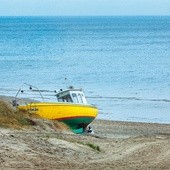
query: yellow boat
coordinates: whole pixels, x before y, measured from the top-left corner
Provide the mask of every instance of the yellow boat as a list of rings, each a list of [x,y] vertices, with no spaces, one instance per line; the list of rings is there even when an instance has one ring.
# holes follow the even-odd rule
[[[33,102],[22,105],[16,106],[21,110],[26,110],[32,113],[38,114],[41,117],[47,119],[60,121],[65,123],[75,132],[79,133],[83,132],[86,127],[95,119],[98,113],[98,109],[94,106],[88,104],[86,100],[85,96],[82,90],[80,89],[76,89],[70,88],[66,90],[65,91],[61,90],[55,94],[56,98],[57,98],[57,102]]]

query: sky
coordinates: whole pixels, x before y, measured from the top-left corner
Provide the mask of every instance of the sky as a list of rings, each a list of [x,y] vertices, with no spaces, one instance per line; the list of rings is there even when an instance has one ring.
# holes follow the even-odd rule
[[[119,15],[170,15],[170,0],[0,0],[0,16],[68,16],[73,15],[80,16],[87,16],[85,15],[95,16],[110,15],[114,15],[112,16]]]

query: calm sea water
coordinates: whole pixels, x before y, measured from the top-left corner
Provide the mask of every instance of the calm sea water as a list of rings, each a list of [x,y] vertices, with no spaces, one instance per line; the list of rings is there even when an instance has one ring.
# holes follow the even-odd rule
[[[68,84],[83,88],[87,97],[89,102],[99,107],[100,111],[98,118],[115,120],[149,122],[170,123],[170,17],[0,17],[0,95],[8,94],[4,89],[17,89],[25,82],[37,86],[41,89],[58,89],[66,87]],[[64,81],[66,77],[69,81]]]

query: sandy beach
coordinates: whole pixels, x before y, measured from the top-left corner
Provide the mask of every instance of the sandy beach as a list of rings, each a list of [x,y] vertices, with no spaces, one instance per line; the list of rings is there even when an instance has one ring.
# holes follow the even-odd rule
[[[140,123],[122,122],[99,120],[95,120],[92,124],[94,131],[94,135],[82,135],[74,134],[68,130],[57,129],[52,123],[51,121],[38,119],[33,119],[36,124],[27,128],[18,129],[1,127],[0,130],[0,169],[97,169],[152,169],[170,169],[170,124],[158,124]]]

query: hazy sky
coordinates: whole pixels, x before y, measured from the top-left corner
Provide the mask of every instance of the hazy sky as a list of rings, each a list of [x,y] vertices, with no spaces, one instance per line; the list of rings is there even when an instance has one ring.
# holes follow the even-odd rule
[[[170,15],[170,0],[0,0],[0,14],[1,16],[26,15]]]

